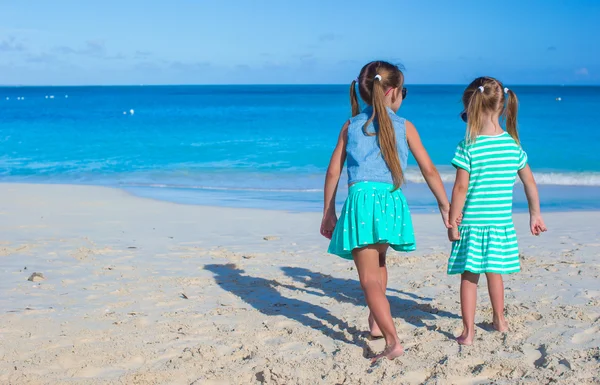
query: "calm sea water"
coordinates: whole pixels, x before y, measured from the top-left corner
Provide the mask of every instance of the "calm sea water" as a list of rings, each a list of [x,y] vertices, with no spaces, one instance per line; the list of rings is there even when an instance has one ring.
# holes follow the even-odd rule
[[[0,87],[0,177],[2,182],[71,183],[117,186],[138,195],[183,203],[283,209],[297,211],[317,211],[321,209],[323,176],[342,124],[349,117],[348,86],[148,86],[114,87]],[[520,99],[520,136],[541,189],[543,207],[548,210],[600,209],[600,127],[597,113],[600,106],[600,87],[513,87]],[[408,96],[399,113],[416,125],[429,152],[449,187],[455,173],[449,165],[456,145],[464,135],[465,126],[460,119],[462,86],[408,86]],[[414,210],[431,211],[436,205],[411,158],[404,190]],[[517,192],[515,206],[518,211],[526,208],[523,193]],[[339,202],[345,198],[345,188],[340,188]]]

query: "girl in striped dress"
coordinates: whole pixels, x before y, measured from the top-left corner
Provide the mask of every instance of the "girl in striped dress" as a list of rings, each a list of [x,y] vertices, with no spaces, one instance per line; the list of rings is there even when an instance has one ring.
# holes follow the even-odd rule
[[[527,156],[520,144],[517,129],[517,117],[518,101],[515,93],[502,85],[498,80],[488,77],[482,77],[473,81],[466,89],[462,98],[465,111],[461,116],[467,124],[466,138],[459,144],[452,162],[457,170],[451,203],[449,238],[453,243],[448,266],[448,274],[461,274],[460,298],[464,330],[457,340],[460,345],[471,345],[474,337],[474,322],[479,275],[485,272],[493,311],[493,328],[504,333],[509,329],[504,316],[504,288],[502,275],[520,271],[518,244],[512,218],[513,188],[517,174],[523,183],[529,206],[531,232],[536,236],[547,230],[541,215],[537,187],[531,170],[527,163]],[[501,116],[506,123],[506,132],[500,124]]]

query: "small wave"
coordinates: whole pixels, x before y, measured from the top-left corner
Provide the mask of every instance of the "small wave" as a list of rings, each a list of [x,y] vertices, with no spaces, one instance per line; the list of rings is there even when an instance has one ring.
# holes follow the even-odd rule
[[[323,188],[288,188],[266,187],[237,187],[202,185],[190,185],[178,183],[131,183],[123,182],[122,186],[134,187],[176,189],[185,189],[215,191],[261,192],[284,193],[323,193]],[[537,185],[574,186],[600,186],[600,173],[549,173],[544,172],[535,174]],[[406,181],[410,183],[421,184],[425,183],[423,176],[419,173],[410,172],[405,175]],[[455,176],[454,173],[444,171],[440,173],[442,179],[445,184],[453,184]],[[345,180],[339,182],[344,185]],[[518,177],[516,182],[520,183]]]
[[[323,189],[303,189],[269,188],[234,187],[205,186],[197,185],[169,184],[147,183],[127,183],[124,185],[131,187],[145,187],[160,188],[183,189],[209,190],[212,191],[238,191],[261,192],[275,192],[298,193],[306,193],[323,192]]]
[[[571,173],[573,174],[565,173],[534,173],[536,181],[539,184],[557,185],[590,186],[600,186],[600,173]]]
[[[535,172],[534,174],[537,184],[542,185],[578,186],[600,186],[600,173],[596,172],[567,173],[553,172]],[[408,182],[417,183],[426,183],[421,173],[407,172],[405,178]],[[446,183],[453,183],[455,178],[455,172],[440,172],[441,180]],[[520,183],[519,177],[516,183]]]
[[[190,144],[190,146],[195,147],[201,147],[218,145],[229,144],[251,143],[255,143],[260,141],[259,140],[253,139],[237,139],[233,140],[225,140],[217,141],[199,142],[195,142]]]
[[[122,182],[122,186],[134,187],[176,189],[185,189],[215,191],[261,192],[284,193],[323,193],[323,188],[289,188],[267,187],[242,187],[216,186],[208,184],[199,185],[180,183],[164,183]],[[591,172],[589,173],[569,173],[541,172],[535,174],[535,178],[538,185],[571,186],[600,186],[600,173]],[[408,183],[421,184],[426,183],[421,173],[413,172],[409,172],[405,174],[405,179]],[[445,170],[440,173],[443,182],[448,185],[454,183],[455,173]],[[339,182],[343,185],[345,182],[345,177]],[[517,177],[517,183],[521,182]]]

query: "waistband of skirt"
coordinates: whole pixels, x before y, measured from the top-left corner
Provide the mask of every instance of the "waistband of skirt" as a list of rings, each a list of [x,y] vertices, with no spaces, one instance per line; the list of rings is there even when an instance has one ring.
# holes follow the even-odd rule
[[[379,190],[385,190],[390,191],[394,189],[394,185],[389,183],[381,182],[360,181],[362,182],[356,182],[349,186],[348,190],[349,194],[354,193],[366,188],[373,188]],[[400,188],[395,191],[401,191],[401,188]]]

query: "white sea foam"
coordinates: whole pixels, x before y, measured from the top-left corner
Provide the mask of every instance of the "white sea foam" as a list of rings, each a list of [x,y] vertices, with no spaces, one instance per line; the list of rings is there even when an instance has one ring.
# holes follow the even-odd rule
[[[215,191],[266,192],[293,193],[315,193],[322,192],[323,188],[311,188],[314,186],[308,186],[305,188],[298,186],[301,182],[294,183],[294,178],[289,178],[289,174],[286,182],[295,186],[291,187],[284,187],[272,186],[259,187],[243,186],[239,187],[219,186],[218,181],[215,186],[209,180],[202,184],[186,183],[122,183],[130,187],[162,188],[167,189],[185,189]],[[538,185],[571,186],[600,186],[600,173],[538,173],[535,175]],[[408,183],[422,184],[426,182],[420,173],[409,172],[404,176]],[[448,172],[442,172],[441,176],[444,183],[449,184],[453,183],[455,175]],[[236,180],[235,176],[231,175],[231,180]],[[345,184],[345,178],[342,179],[341,184]]]
[[[309,189],[311,188],[304,189],[300,188],[296,189],[292,188],[264,188],[242,187],[229,187],[211,186],[195,185],[173,184],[147,183],[136,183],[134,184],[127,184],[127,186],[136,187],[146,187],[161,188],[182,189],[206,190],[215,191],[240,191],[263,192],[274,192],[297,193],[303,193],[322,192],[322,189]]]
[[[534,174],[537,184],[544,185],[578,186],[600,186],[600,172],[594,172],[534,172]],[[405,178],[408,182],[417,183],[426,183],[421,173],[408,171],[405,176]],[[446,183],[453,183],[455,178],[455,172],[444,171],[440,173],[442,180]],[[521,183],[518,177],[517,178],[517,183]]]

